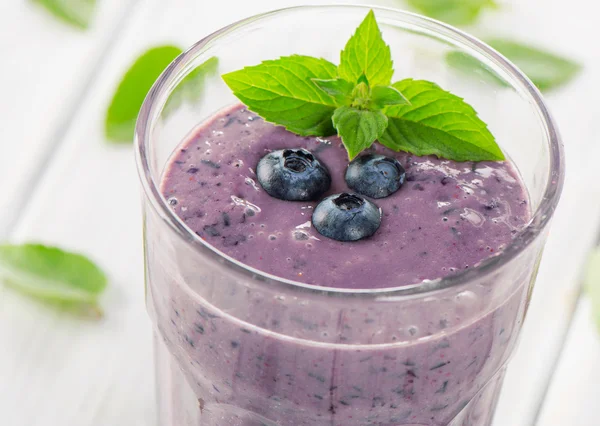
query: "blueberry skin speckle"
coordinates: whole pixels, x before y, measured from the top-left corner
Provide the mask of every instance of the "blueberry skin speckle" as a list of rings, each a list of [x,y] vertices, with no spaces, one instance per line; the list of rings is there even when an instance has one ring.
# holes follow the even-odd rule
[[[376,199],[386,197],[397,191],[403,185],[406,175],[405,170],[398,160],[378,154],[369,154],[358,157],[348,165],[345,176],[346,181],[349,187],[360,194]]]
[[[372,202],[354,194],[342,193],[329,196],[319,203],[314,210],[312,217],[312,223],[316,230],[323,236],[339,241],[355,241],[372,236],[379,229],[381,222],[381,210]]]
[[[259,162],[256,169],[258,181],[262,187],[270,196],[287,201],[309,201],[319,199],[329,188],[331,184],[331,178],[328,169],[308,150],[302,148],[292,149],[276,150],[264,156]]]

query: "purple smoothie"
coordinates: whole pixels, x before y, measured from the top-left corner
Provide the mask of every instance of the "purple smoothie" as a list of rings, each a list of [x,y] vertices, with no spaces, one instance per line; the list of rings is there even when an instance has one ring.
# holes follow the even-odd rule
[[[246,265],[279,277],[316,285],[343,288],[370,288],[393,287],[416,283],[426,279],[436,279],[473,266],[502,249],[529,218],[527,199],[516,173],[508,163],[461,163],[394,152],[376,143],[369,151],[396,157],[407,170],[406,184],[392,196],[374,201],[383,211],[382,226],[372,238],[356,242],[340,242],[323,237],[310,225],[311,215],[316,202],[288,202],[270,197],[257,183],[254,169],[261,157],[272,150],[303,147],[314,153],[330,169],[332,184],[328,194],[352,192],[345,183],[344,174],[348,161],[346,152],[338,137],[324,139],[298,136],[270,124],[240,106],[221,113],[197,130],[176,152],[164,175],[163,193],[177,214],[196,234],[221,251]]]
[[[510,276],[495,276],[460,292],[432,294],[430,298],[388,305],[352,304],[333,298],[326,303],[316,294],[308,293],[301,299],[276,286],[240,285],[235,274],[213,274],[207,266],[192,262],[185,248],[170,247],[167,243],[147,246],[148,263],[162,266],[149,271],[149,307],[163,342],[164,363],[159,360],[159,377],[186,383],[186,397],[173,393],[182,383],[161,383],[164,398],[173,398],[171,411],[162,417],[169,425],[236,426],[356,426],[371,425],[488,426],[507,358],[513,347],[525,310],[532,271],[512,271]],[[348,191],[343,178],[348,155],[337,138],[304,138],[267,123],[238,105],[217,114],[196,130],[178,147],[165,171],[161,188],[170,205],[189,228],[218,250],[244,264],[278,277],[319,286],[358,289],[396,287],[444,277],[474,266],[503,249],[530,218],[524,186],[510,163],[461,163],[392,152],[376,144],[371,150],[398,158],[408,172],[404,187],[389,197],[375,201],[384,214],[381,227],[372,238],[347,244],[322,237],[310,225],[313,202],[286,202],[269,197],[257,184],[254,169],[259,159],[270,150],[303,147],[312,151],[331,171],[333,193]],[[498,281],[506,282],[502,298],[496,294]]]

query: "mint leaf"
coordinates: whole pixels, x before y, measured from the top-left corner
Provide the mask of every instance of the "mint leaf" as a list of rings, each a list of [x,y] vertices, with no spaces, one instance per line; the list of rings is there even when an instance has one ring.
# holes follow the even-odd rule
[[[164,107],[164,114],[167,115],[181,106],[184,102],[195,103],[200,99],[206,78],[206,76],[215,72],[218,66],[218,57],[211,57],[203,63],[198,66],[183,79],[172,92]]]
[[[549,90],[563,85],[571,80],[583,68],[578,64],[570,60],[534,47],[523,44],[510,40],[495,38],[497,39],[486,40],[489,45],[504,55],[518,66],[532,81],[540,90]]]
[[[600,249],[596,248],[591,254],[588,260],[587,269],[584,278],[584,285],[586,293],[590,297],[592,304],[592,312],[599,331],[600,331]]]
[[[95,264],[82,255],[67,252],[55,247],[50,247],[37,244],[11,245],[5,244],[0,246],[0,281],[13,288],[23,293],[44,301],[67,307],[90,308],[99,313],[98,298],[106,286],[107,282],[105,275]]]
[[[379,139],[382,144],[396,151],[406,151],[418,155],[432,155],[457,161],[497,161],[505,158],[494,138],[487,128],[486,124],[479,119],[475,110],[462,99],[442,89],[434,83],[422,80],[405,79],[392,85],[402,92],[411,104],[391,106],[384,110],[389,119],[389,123],[385,132]]]
[[[470,77],[499,85],[499,86],[508,87],[508,83],[502,79],[492,70],[486,66],[480,61],[469,54],[465,52],[457,51],[450,51],[445,58],[447,63],[450,67],[460,71]]]
[[[356,84],[363,73],[371,86],[382,85],[386,86],[390,84],[393,73],[393,63],[391,59],[391,54],[389,46],[383,40],[382,35],[375,18],[374,12],[371,10],[350,39],[341,53],[341,61],[338,69],[339,77]]]
[[[342,106],[335,110],[332,119],[333,123],[347,150],[350,161],[354,158],[363,150],[371,146],[375,140],[379,138],[384,132],[386,128],[388,120],[382,111],[372,111],[360,109],[348,106]]]
[[[474,23],[482,12],[488,8],[497,8],[498,6],[495,1],[491,0],[407,0],[409,5],[422,14],[438,20],[446,22],[453,25],[466,25]]]
[[[404,104],[409,104],[409,102],[402,93],[392,86],[376,86],[371,89],[371,102],[374,107],[378,109],[382,109],[386,106]]]
[[[249,67],[223,75],[222,78],[235,94],[248,108],[261,116],[267,121],[283,126],[290,131],[305,136],[313,135],[320,136],[326,136],[334,134],[335,130],[332,125],[331,118],[336,106],[335,100],[315,85],[312,80],[317,79],[325,80],[337,78],[335,65],[325,60],[301,55],[294,55],[273,60],[265,61],[258,65]]]
[[[93,16],[96,5],[96,0],[30,0],[42,6],[56,17],[60,19],[64,22],[81,29],[87,29]]]
[[[179,47],[167,45],[149,49],[137,59],[123,77],[113,97],[107,112],[105,123],[105,135],[111,142],[132,142],[134,134],[136,120],[143,102],[147,94],[156,80],[164,70],[182,51]]]
[[[343,79],[338,78],[336,79],[313,79],[312,81],[323,91],[329,95],[334,98],[336,105],[340,106],[344,105],[348,105],[352,99],[351,97],[354,86],[353,84]]]

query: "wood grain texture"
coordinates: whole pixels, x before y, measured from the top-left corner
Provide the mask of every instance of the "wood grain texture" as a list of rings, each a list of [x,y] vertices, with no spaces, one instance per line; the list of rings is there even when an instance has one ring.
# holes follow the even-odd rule
[[[0,236],[5,235],[8,229],[19,219],[20,209],[30,196],[29,188],[36,184],[42,170],[53,154],[54,147],[60,144],[73,115],[95,77],[97,68],[106,56],[128,16],[129,7],[138,0],[100,0],[91,28],[84,32],[58,21],[44,9],[30,1],[3,1],[0,7],[0,52],[2,56],[0,118],[0,182],[10,182],[3,186],[3,193],[0,199]]]
[[[599,422],[597,412],[600,393],[600,338],[596,327],[592,320],[591,303],[587,298],[583,298],[577,307],[577,311],[555,374],[552,381],[538,422],[538,426],[562,426],[566,425],[587,426],[597,426]]]
[[[0,40],[0,53],[11,65],[0,70],[6,102],[0,103],[0,182],[10,182],[0,201],[0,233],[17,241],[40,240],[87,253],[109,273],[111,285],[102,302],[108,315],[102,322],[75,321],[0,286],[0,408],[4,424],[12,426],[98,426],[115,425],[150,426],[154,424],[154,389],[151,344],[152,329],[144,309],[139,193],[131,146],[107,146],[102,135],[102,119],[116,83],[138,53],[159,42],[188,45],[220,27],[251,14],[296,3],[291,0],[209,2],[189,0],[140,0],[129,12],[120,0],[103,0],[93,28],[89,33],[74,33],[23,2],[4,2],[0,9],[0,27],[17,35]],[[484,17],[486,31],[508,32],[575,57],[587,65],[583,75],[572,85],[547,97],[561,128],[566,145],[568,173],[564,197],[555,218],[534,297],[519,348],[510,367],[495,426],[531,426],[535,418],[578,296],[578,274],[600,223],[600,171],[596,164],[600,154],[599,134],[593,129],[600,114],[596,79],[600,66],[590,31],[595,31],[594,14],[585,12],[588,2],[575,0],[568,4],[558,0],[515,1],[498,15]],[[576,391],[594,390],[582,385],[592,365],[585,353],[596,350],[583,303],[580,307],[538,426],[561,424],[591,425],[597,418],[585,401],[576,408]],[[108,40],[123,12],[125,25],[113,44]],[[198,16],[197,26],[180,26],[184,15]],[[577,9],[578,20],[566,21],[564,15]],[[395,0],[380,0],[380,4],[391,6],[401,4]],[[92,75],[90,67],[105,56]],[[560,28],[560,38],[547,28]],[[582,416],[580,422],[570,422],[575,414]],[[11,211],[10,206],[25,206],[23,210]],[[564,399],[564,393],[573,392],[572,397]],[[562,423],[552,422],[558,415]]]

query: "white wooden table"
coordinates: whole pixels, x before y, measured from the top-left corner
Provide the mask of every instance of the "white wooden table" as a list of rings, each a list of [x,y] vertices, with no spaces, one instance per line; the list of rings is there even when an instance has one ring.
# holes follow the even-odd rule
[[[110,287],[102,302],[108,315],[100,322],[75,321],[0,286],[0,424],[8,426],[83,426],[154,425],[151,327],[144,310],[141,229],[138,187],[131,146],[110,146],[104,140],[102,130],[104,112],[120,76],[139,52],[152,45],[171,41],[185,46],[230,22],[261,11],[298,3],[291,0],[220,1],[184,0],[99,0],[99,10],[91,30],[81,33],[57,22],[26,1],[2,1],[0,7],[0,189],[0,240],[41,241],[88,253],[110,274]],[[595,405],[600,394],[600,338],[591,324],[589,301],[580,297],[578,280],[587,250],[594,244],[600,223],[600,134],[597,123],[600,116],[600,56],[597,49],[598,30],[594,3],[584,0],[503,0],[508,5],[498,14],[485,16],[483,27],[553,48],[583,62],[585,70],[576,82],[547,98],[560,125],[566,146],[568,173],[563,201],[556,215],[522,341],[510,367],[495,426],[599,426]],[[179,19],[188,14],[199,16],[196,27],[178,26]],[[372,1],[390,7],[401,4],[395,0]]]

